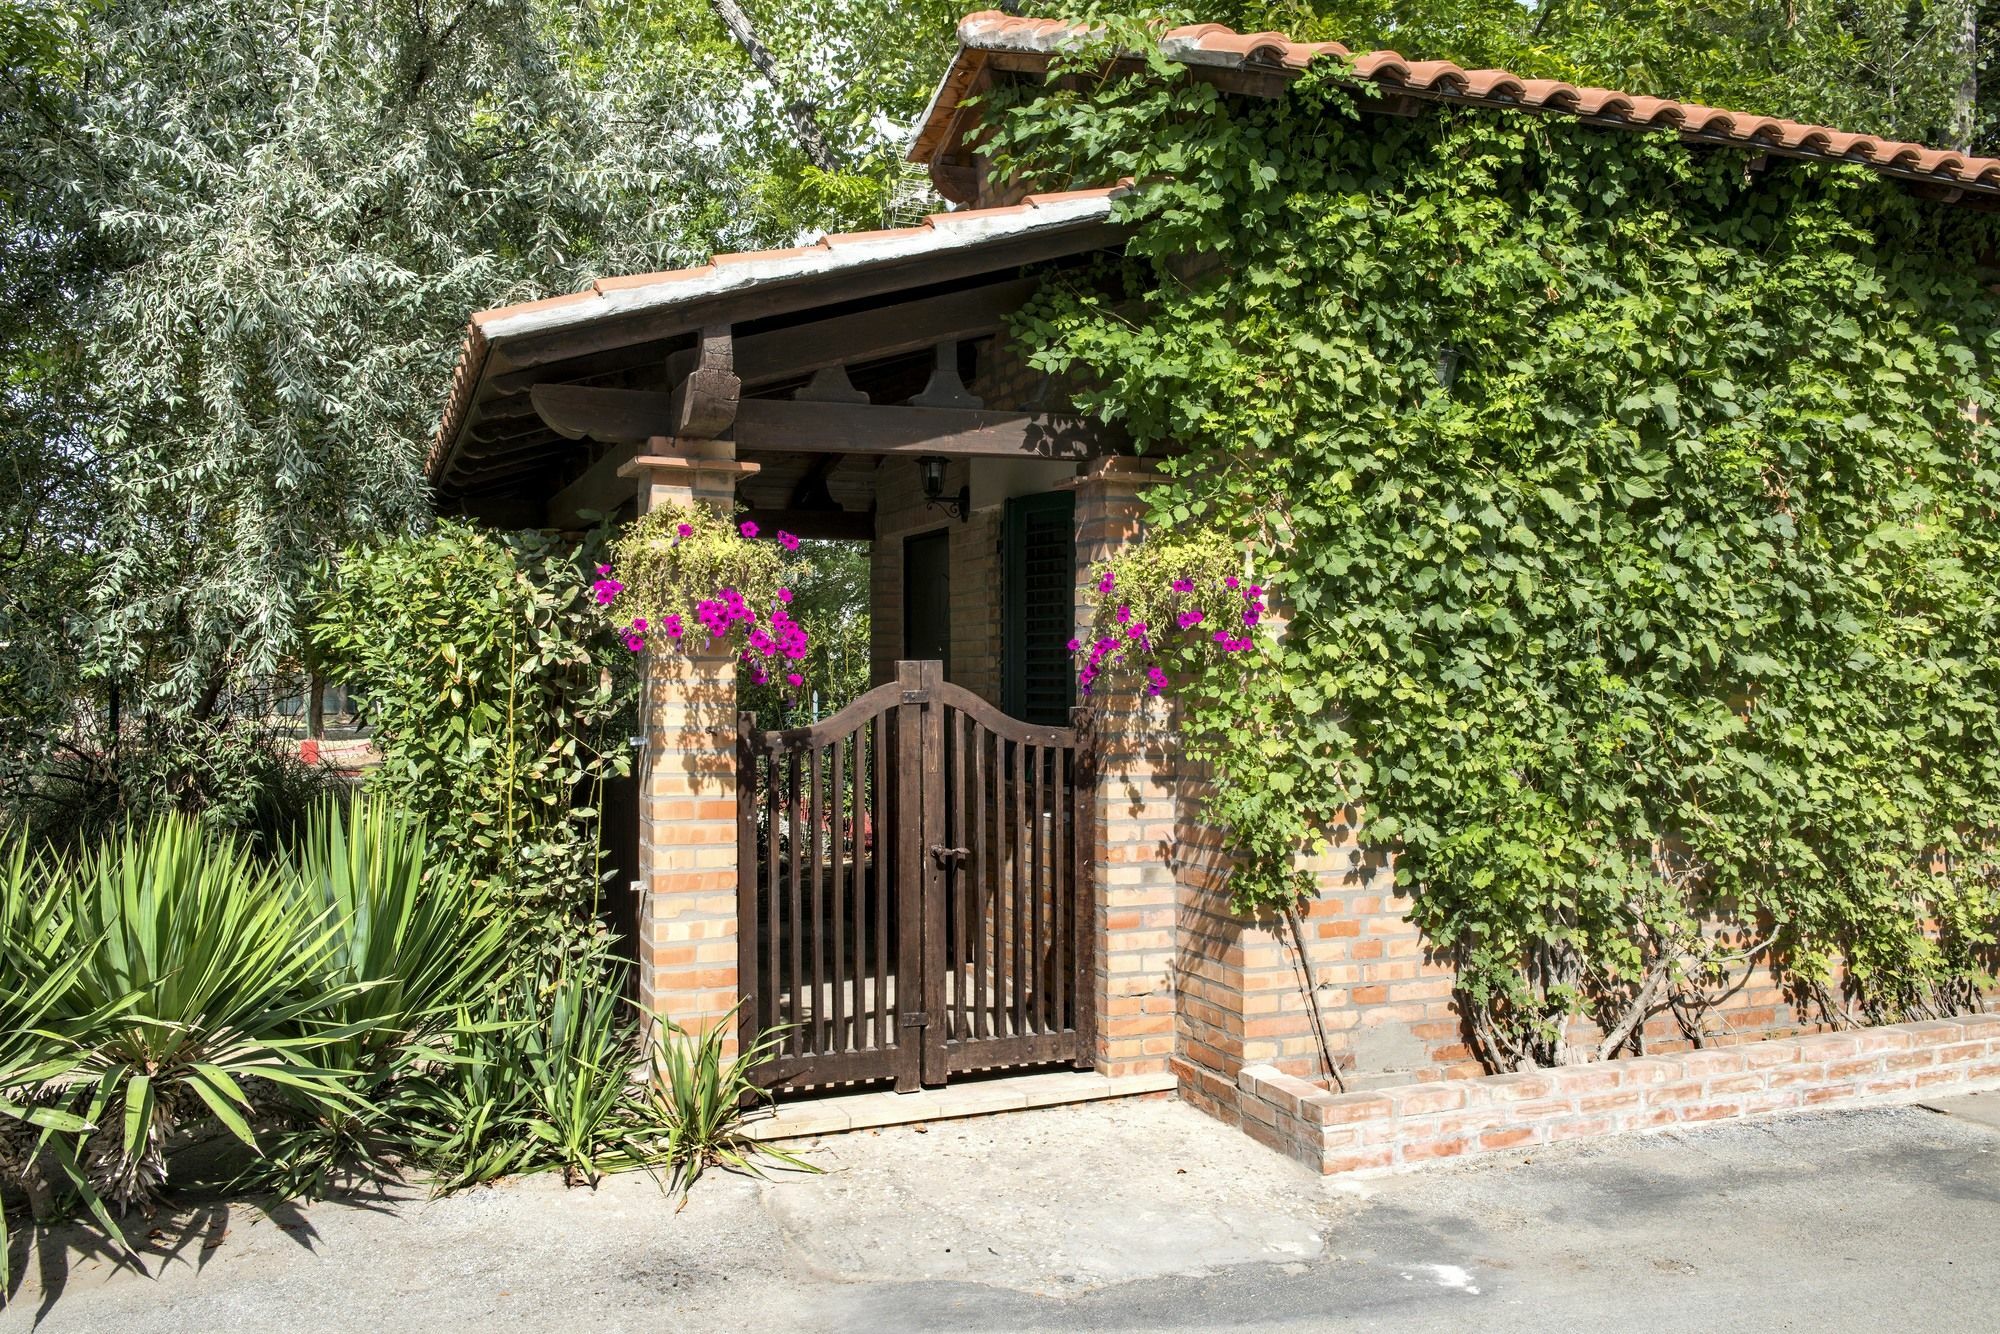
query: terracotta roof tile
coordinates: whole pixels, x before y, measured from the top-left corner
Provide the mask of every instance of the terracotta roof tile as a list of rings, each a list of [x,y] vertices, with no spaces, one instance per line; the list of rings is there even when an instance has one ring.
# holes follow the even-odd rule
[[[1448,61],[1412,61],[1388,49],[1355,55],[1338,42],[1305,43],[1275,32],[1238,33],[1218,23],[1171,29],[1160,36],[1161,50],[1171,58],[1211,65],[1228,63],[1297,72],[1319,59],[1343,60],[1350,75],[1418,95],[1499,106],[1518,105],[1641,129],[1677,127],[1684,134],[1807,155],[1868,162],[1879,170],[1942,185],[1990,192],[2000,188],[2000,160],[1842,132],[1833,128],[1551,80],[1522,79],[1504,70],[1467,71]],[[1087,35],[1083,25],[1061,20],[1024,18],[986,10],[966,17],[958,27],[961,49],[913,142],[911,159],[928,162],[954,146],[941,142],[989,52],[1046,55]]]

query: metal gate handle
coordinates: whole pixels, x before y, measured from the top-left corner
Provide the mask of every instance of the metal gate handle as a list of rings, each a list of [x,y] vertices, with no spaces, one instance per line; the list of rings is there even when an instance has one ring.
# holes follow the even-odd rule
[[[971,849],[964,847],[946,847],[942,845],[933,845],[929,850],[934,860],[942,867],[963,862],[969,855]]]

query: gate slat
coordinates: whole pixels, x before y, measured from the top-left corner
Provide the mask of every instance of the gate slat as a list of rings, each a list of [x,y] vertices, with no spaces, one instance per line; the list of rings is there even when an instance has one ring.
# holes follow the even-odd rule
[[[888,846],[887,798],[891,769],[888,759],[888,715],[885,710],[873,719],[874,743],[872,764],[874,815],[871,843],[872,914],[876,935],[874,984],[872,1001],[875,1046],[886,1049],[894,1043],[887,992],[887,967],[890,951],[890,919],[887,868],[891,853]]]
[[[1030,853],[1027,842],[1026,801],[1026,744],[1018,741],[1013,745],[1013,837],[1015,853],[1012,883],[1012,930],[1010,968],[1011,1033],[1021,1036],[1027,1034],[1026,987],[1023,959],[1025,940],[1025,922],[1023,888]]]
[[[1038,745],[1031,749],[1032,783],[1031,789],[1032,819],[1031,842],[1035,850],[1031,864],[1033,885],[1031,901],[1031,1011],[1035,1033],[1046,1033],[1050,1027],[1047,1012],[1046,963],[1050,887],[1047,862],[1048,825],[1044,817],[1045,777],[1048,749]]]
[[[1068,894],[1066,827],[1068,748],[1056,747],[1051,750],[1052,774],[1052,820],[1048,856],[1048,868],[1051,886],[1050,956],[1046,973],[1052,1029],[1059,1032],[1072,1027],[1067,1011],[1072,999],[1062,981],[1067,975],[1067,914],[1065,910]]]
[[[969,987],[970,933],[973,909],[969,868],[970,846],[966,807],[968,787],[967,772],[971,764],[970,749],[973,731],[969,717],[955,710],[950,713],[953,742],[950,809],[951,846],[966,849],[966,856],[956,858],[947,879],[955,916],[951,965],[954,1020],[950,1035],[952,1039],[963,1042],[969,1037]]]
[[[780,953],[784,931],[781,897],[782,864],[779,840],[781,825],[779,804],[780,770],[777,752],[771,751],[764,755],[763,801],[766,813],[763,862],[760,868],[762,912],[766,966],[763,972],[764,993],[760,1003],[760,1023],[765,1029],[777,1027],[781,1023],[780,994],[783,984]],[[791,1034],[786,1031],[779,1051],[791,1052]]]
[[[843,818],[847,777],[847,755],[843,737],[835,737],[832,747],[832,765],[831,809],[828,818],[830,867],[828,881],[832,915],[831,984],[830,1010],[831,1028],[828,1050],[835,1052],[847,1050],[853,1045],[849,1034],[844,1031],[847,1006],[845,993],[847,979],[852,975],[846,955],[846,896],[844,892]]]
[[[825,907],[820,852],[820,834],[823,811],[822,789],[823,769],[821,747],[810,746],[807,762],[809,785],[806,802],[807,815],[805,839],[810,930],[805,935],[809,939],[813,1050],[823,1052],[830,1050],[831,1038],[825,1022],[825,970],[824,965]]]
[[[974,826],[971,918],[972,922],[973,1014],[972,1037],[981,1038],[991,1035],[991,1017],[989,1011],[991,988],[987,975],[988,953],[986,946],[991,884],[987,811],[988,799],[986,751],[989,733],[974,721],[971,726],[973,741],[973,820]]]
[[[802,757],[795,748],[789,754],[786,768],[787,786],[786,795],[788,822],[786,843],[789,863],[790,955],[791,1008],[794,1025],[795,1050],[802,1055],[812,1052],[811,1037],[804,1022],[804,970],[803,963],[805,928],[802,895],[801,841],[800,837]]]

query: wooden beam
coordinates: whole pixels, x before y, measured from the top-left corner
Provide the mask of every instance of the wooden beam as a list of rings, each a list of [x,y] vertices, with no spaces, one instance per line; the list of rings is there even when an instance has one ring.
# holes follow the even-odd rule
[[[530,392],[536,410],[550,429],[571,440],[590,438],[609,443],[642,441],[657,436],[672,437],[679,412],[678,395],[655,390],[631,390],[575,385],[535,385]]]
[[[1001,331],[1012,314],[1041,288],[1041,278],[1017,278],[917,301],[891,305],[856,314],[813,321],[740,339],[737,344],[737,372],[747,386],[814,373],[826,367],[856,364],[921,351],[944,342],[967,341]]]
[[[875,536],[875,515],[871,512],[836,510],[753,509],[738,517],[755,522],[763,533],[787,532],[802,538],[833,540],[872,540]]]
[[[1053,414],[750,398],[737,405],[733,435],[738,451],[1015,457],[1086,459],[1105,452],[1096,426],[1084,419]],[[574,440],[587,437],[608,443],[635,442],[672,434],[676,396],[652,391],[549,385],[534,388],[535,402],[551,428]]]
[[[1094,424],[1079,418],[1049,414],[964,409],[824,403],[755,399],[740,403],[734,433],[737,452],[776,452],[1020,458],[1082,460],[1110,452]]]

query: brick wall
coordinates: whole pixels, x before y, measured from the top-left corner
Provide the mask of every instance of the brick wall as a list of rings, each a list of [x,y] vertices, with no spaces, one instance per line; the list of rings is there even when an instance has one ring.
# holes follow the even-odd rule
[[[1266,1064],[1245,1066],[1232,1086],[1182,1077],[1182,1097],[1321,1173],[1379,1173],[1413,1168],[1430,1162],[1562,1142],[1796,1111],[1902,1102],[2000,1083],[2000,1015],[1979,1015],[1714,1049],[1471,1079],[1438,1081],[1336,1095]]]
[[[662,1015],[696,1034],[722,1023],[738,999],[737,911],[736,702],[734,659],[726,652],[712,654],[692,645],[686,650],[653,650],[644,657],[640,724],[647,741],[638,768],[640,892],[636,914],[639,1002],[646,1013]],[[733,505],[736,484],[758,466],[700,453],[723,448],[707,441],[682,450],[672,441],[657,440],[629,467],[638,482],[641,511],[662,505],[702,503],[726,511]],[[733,1055],[736,1037],[732,1025],[724,1050]]]
[[[1335,826],[1331,850],[1300,864],[1313,873],[1318,893],[1303,907],[1305,934],[1318,985],[1317,998],[1335,1060],[1350,1084],[1361,1086],[1470,1077],[1484,1073],[1460,1018],[1453,992],[1455,973],[1448,961],[1436,956],[1408,916],[1411,900],[1396,892],[1392,863],[1357,847],[1351,817]],[[1295,950],[1279,919],[1248,921],[1230,911],[1223,879],[1228,865],[1217,834],[1200,821],[1201,783],[1190,777],[1179,786],[1176,842],[1181,885],[1179,978],[1184,997],[1177,1052],[1211,1083],[1228,1084],[1245,1063],[1267,1063],[1294,1075],[1317,1076],[1322,1073]],[[1660,1055],[1826,1031],[1828,1026],[1793,1002],[1766,961],[1736,967],[1725,984],[1714,989],[1720,1003],[1695,1019],[1700,1044],[1671,1012],[1655,1016],[1644,1025],[1644,1054]],[[1578,1019],[1569,1030],[1572,1045],[1593,1049],[1603,1038],[1595,1023]]]

